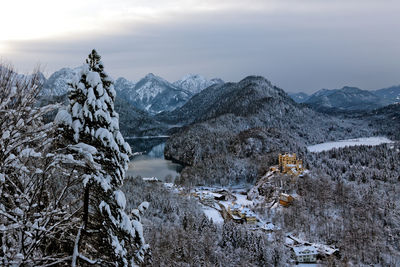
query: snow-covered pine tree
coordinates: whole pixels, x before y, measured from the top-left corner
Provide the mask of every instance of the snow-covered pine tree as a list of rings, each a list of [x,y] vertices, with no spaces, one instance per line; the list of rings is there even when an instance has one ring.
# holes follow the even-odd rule
[[[56,117],[56,122],[64,128],[63,138],[69,142],[68,146],[74,157],[84,158],[88,165],[82,178],[82,187],[81,196],[83,205],[81,215],[82,224],[76,235],[75,245],[72,260],[72,265],[89,263],[94,264],[123,266],[134,265],[141,262],[148,247],[144,241],[142,227],[139,214],[146,208],[146,203],[141,205],[138,210],[134,210],[130,217],[125,211],[126,201],[124,193],[120,190],[127,168],[131,151],[130,147],[124,140],[119,130],[119,118],[114,109],[115,92],[112,79],[104,71],[104,67],[97,52],[93,50],[75,78],[70,85],[69,98],[70,102],[67,110],[60,110]]]

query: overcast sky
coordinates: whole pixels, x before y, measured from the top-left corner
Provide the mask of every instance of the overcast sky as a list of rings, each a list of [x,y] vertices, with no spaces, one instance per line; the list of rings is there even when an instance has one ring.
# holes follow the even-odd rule
[[[47,76],[63,67],[74,67],[82,64],[92,48],[96,48],[102,57],[107,71],[115,78],[122,76],[134,81],[151,72],[173,82],[188,73],[198,73],[208,78],[219,77],[227,81],[238,81],[250,74],[262,75],[286,91],[298,91],[313,92],[322,88],[340,88],[346,85],[357,86],[364,89],[376,89],[400,84],[400,1],[394,0],[243,0],[173,0],[62,0],[14,0],[1,2],[0,20],[0,61],[12,63],[20,72],[29,72],[39,63]]]

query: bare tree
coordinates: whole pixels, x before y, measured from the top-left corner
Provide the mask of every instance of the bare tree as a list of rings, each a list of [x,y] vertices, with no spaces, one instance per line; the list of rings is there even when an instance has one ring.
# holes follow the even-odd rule
[[[44,124],[42,120],[43,115],[57,107],[55,106],[35,107],[41,87],[39,71],[30,76],[21,76],[16,73],[8,66],[0,66],[0,196],[0,265],[32,265],[36,266],[54,264],[69,260],[70,256],[64,252],[68,250],[69,238],[67,234],[73,225],[73,214],[70,207],[74,205],[65,201],[73,187],[74,169],[64,168],[66,162],[70,159],[59,150],[54,149],[52,137],[54,133],[53,123]]]

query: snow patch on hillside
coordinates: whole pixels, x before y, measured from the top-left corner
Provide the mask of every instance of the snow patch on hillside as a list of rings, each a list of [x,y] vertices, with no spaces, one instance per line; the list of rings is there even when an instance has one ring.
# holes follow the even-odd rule
[[[205,206],[203,206],[203,211],[205,215],[215,223],[219,224],[223,224],[224,222],[224,220],[220,212],[217,210],[213,208]]]
[[[219,84],[224,82],[221,79],[215,78],[211,80],[208,80],[204,77],[200,75],[196,74],[189,74],[184,76],[181,80],[175,81],[173,84],[178,87],[188,91],[192,93],[192,94],[196,94],[200,92],[206,88],[215,84]]]
[[[340,148],[354,146],[359,146],[364,145],[375,146],[386,143],[392,143],[394,142],[385,137],[364,137],[366,138],[349,139],[323,143],[310,146],[307,147],[308,151],[313,152],[319,152],[326,151],[330,150],[334,148]]]

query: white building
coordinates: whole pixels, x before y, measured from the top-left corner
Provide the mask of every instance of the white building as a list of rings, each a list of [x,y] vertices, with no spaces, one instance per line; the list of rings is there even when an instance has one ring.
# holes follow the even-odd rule
[[[317,260],[318,251],[317,250],[314,246],[308,246],[300,245],[302,246],[297,246],[293,247],[294,252],[299,263],[315,263]]]

